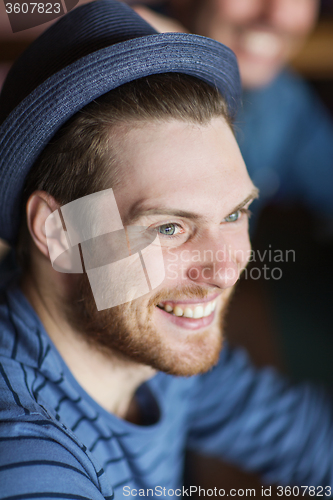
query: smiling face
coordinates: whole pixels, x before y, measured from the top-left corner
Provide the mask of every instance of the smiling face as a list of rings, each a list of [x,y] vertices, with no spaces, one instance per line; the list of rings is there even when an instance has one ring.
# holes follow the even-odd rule
[[[186,7],[192,19],[188,21],[192,30],[201,34],[217,40],[231,48],[236,54],[244,87],[248,88],[266,85],[274,78],[284,64],[297,52],[312,28],[315,22],[319,4],[318,0],[199,0],[187,0]],[[179,9],[178,0],[174,0],[175,12]]]
[[[112,134],[112,141],[117,140],[117,154],[124,181],[113,190],[124,226],[134,225],[147,227],[158,234],[163,252],[165,271],[165,279],[160,286],[148,294],[129,303],[103,311],[97,311],[87,282],[83,283],[84,301],[80,301],[75,317],[80,327],[84,326],[88,339],[94,337],[99,344],[120,351],[127,357],[173,374],[188,375],[206,371],[217,361],[222,341],[222,324],[227,302],[241,271],[246,265],[250,250],[247,209],[256,192],[248,175],[233,134],[223,118],[214,118],[208,124],[200,125],[178,120],[142,122],[119,126]]]

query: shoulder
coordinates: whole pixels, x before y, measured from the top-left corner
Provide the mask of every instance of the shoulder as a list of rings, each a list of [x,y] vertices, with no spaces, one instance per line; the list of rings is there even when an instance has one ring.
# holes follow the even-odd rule
[[[47,498],[57,495],[57,498],[75,498],[79,498],[83,500],[101,500],[108,497],[112,498],[112,491],[103,476],[104,472],[94,462],[83,445],[78,442],[74,435],[61,425],[39,414],[31,414],[24,417],[2,420],[0,424],[0,485],[1,483],[0,499],[9,497],[26,498]]]
[[[266,109],[267,114],[274,112],[282,114],[286,112],[286,109],[289,109],[289,120],[291,117],[291,113],[295,112],[300,113],[314,109],[318,106],[323,106],[315,92],[307,82],[295,73],[287,69],[282,72],[267,86],[258,90],[248,91],[244,92],[244,108],[248,105],[256,107]]]
[[[17,495],[22,495],[35,494],[42,499],[41,493],[66,494],[74,495],[80,491],[82,500],[86,498],[92,500],[103,499],[100,492],[103,490],[100,477],[103,475],[103,471],[72,431],[54,417],[49,409],[38,402],[34,395],[29,379],[34,376],[34,370],[12,359],[0,356],[0,483],[1,484],[0,499]]]
[[[98,500],[112,496],[112,491],[101,467],[71,430],[66,427],[58,418],[53,406],[54,398],[59,397],[57,379],[62,380],[58,357],[54,353],[33,312],[21,298],[7,295],[0,305],[0,485],[0,498],[70,498]],[[48,390],[47,397],[43,397],[43,389]]]

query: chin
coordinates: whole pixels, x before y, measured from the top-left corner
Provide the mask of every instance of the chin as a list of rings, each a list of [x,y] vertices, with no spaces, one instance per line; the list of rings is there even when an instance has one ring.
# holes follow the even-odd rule
[[[276,64],[267,66],[262,64],[245,64],[241,65],[240,63],[240,71],[242,84],[245,89],[257,89],[268,86],[278,75],[282,69],[283,65],[282,63],[278,65]]]
[[[223,342],[223,337],[222,314],[218,311],[213,311],[209,317],[190,321],[186,318],[180,318],[173,315],[162,310],[156,306],[152,320],[152,325],[156,336],[159,340],[159,355],[149,363],[154,369],[178,376],[191,376],[207,372],[218,362]]]
[[[217,335],[212,336],[207,332],[202,338],[197,340],[195,345],[191,345],[190,341],[184,349],[180,348],[176,355],[173,363],[169,369],[168,372],[174,375],[187,377],[205,373],[214,367],[217,363],[219,359],[222,346],[222,335],[216,336]]]
[[[68,321],[83,338],[94,348],[101,350],[105,355],[114,359],[118,358],[126,362],[150,366],[156,370],[179,376],[190,376],[206,372],[216,364],[219,358],[222,345],[222,327],[223,319],[232,289],[230,288],[224,295],[211,294],[210,301],[206,300],[204,313],[198,318],[178,317],[163,310],[159,307],[161,299],[165,299],[171,294],[163,291],[157,296],[139,299],[107,310],[97,311],[87,279],[82,279],[69,308],[64,302],[64,309],[67,313]],[[197,291],[201,298],[196,298],[196,302],[204,300],[204,292]],[[179,291],[181,298],[185,297],[184,292]],[[172,289],[172,295],[175,299],[176,292]],[[186,297],[192,297],[189,292]]]
[[[157,370],[171,375],[188,377],[205,373],[214,367],[218,362],[222,346],[222,338],[213,337],[207,333],[202,335],[193,342],[189,341],[183,344],[176,343],[170,347],[166,341],[165,345],[157,358],[146,358],[146,364]]]

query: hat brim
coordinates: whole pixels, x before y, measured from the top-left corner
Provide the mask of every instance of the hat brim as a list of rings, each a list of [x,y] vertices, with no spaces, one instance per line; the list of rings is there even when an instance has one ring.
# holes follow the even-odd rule
[[[56,132],[68,119],[90,102],[109,91],[126,83],[149,75],[170,72],[178,72],[194,76],[217,87],[226,100],[231,117],[235,116],[240,100],[241,90],[238,69],[234,54],[230,49],[211,39],[197,35],[178,33],[166,33],[146,36],[129,40],[101,49],[82,58],[50,77],[39,86],[13,110],[0,127],[0,151],[2,152],[0,160],[0,237],[12,243],[15,241],[18,229],[21,196],[26,176],[39,155]]]

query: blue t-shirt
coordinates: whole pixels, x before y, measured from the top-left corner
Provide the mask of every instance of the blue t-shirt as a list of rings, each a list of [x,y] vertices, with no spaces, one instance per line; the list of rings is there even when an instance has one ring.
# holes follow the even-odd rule
[[[206,374],[189,378],[176,377],[160,373],[139,387],[136,396],[146,425],[138,426],[116,417],[98,405],[76,381],[47,334],[38,317],[19,289],[15,285],[2,296],[0,309],[0,499],[66,499],[97,500],[129,497],[131,489],[153,489],[156,497],[163,496],[163,489],[181,489],[184,452],[186,447],[212,455],[221,456],[250,470],[259,472],[265,481],[286,484],[333,486],[333,410],[331,397],[324,390],[307,385],[292,387],[271,369],[258,371],[251,367],[245,354],[225,347],[218,365]]]

